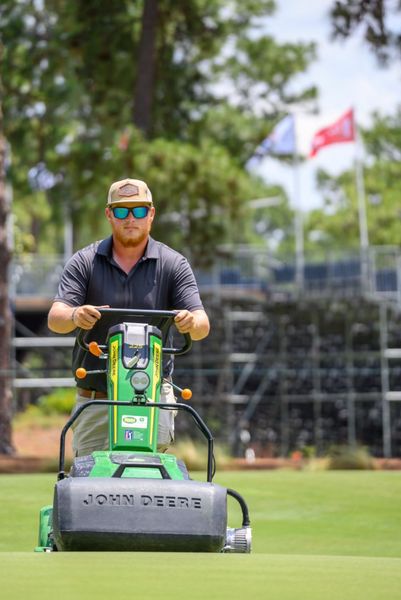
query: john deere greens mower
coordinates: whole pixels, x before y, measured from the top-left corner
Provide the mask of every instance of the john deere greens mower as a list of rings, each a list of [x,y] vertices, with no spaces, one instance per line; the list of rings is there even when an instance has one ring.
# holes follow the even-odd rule
[[[163,355],[182,355],[191,348],[191,338],[185,334],[182,347],[174,347],[168,334],[176,313],[172,311],[101,309],[102,317],[119,323],[110,326],[104,345],[89,339],[91,332],[79,331],[76,341],[98,361],[101,368],[93,370],[77,369],[76,375],[84,383],[87,376],[96,373],[106,373],[109,400],[90,400],[79,407],[61,431],[58,479],[54,489],[53,505],[43,507],[40,512],[38,552],[65,551],[140,551],[251,552],[251,531],[247,505],[239,493],[212,483],[215,469],[212,434],[198,413],[187,403],[160,403]],[[206,482],[191,481],[184,463],[171,454],[157,452],[158,440],[158,422],[160,410],[188,412],[206,440],[208,448]],[[67,432],[80,415],[92,405],[109,405],[109,450],[75,458],[69,473],[65,473],[65,440]],[[227,528],[227,496],[232,496],[240,505],[242,513],[242,528]],[[192,393],[169,382],[187,401]]]

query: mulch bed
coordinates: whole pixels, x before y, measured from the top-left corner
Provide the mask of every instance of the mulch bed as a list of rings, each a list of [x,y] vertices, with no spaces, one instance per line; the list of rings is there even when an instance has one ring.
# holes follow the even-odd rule
[[[49,460],[44,458],[21,456],[10,456],[0,455],[0,474],[23,474],[45,472],[49,470]]]
[[[13,443],[16,453],[12,456],[0,455],[0,473],[32,473],[51,472],[56,473],[58,469],[59,441],[61,428],[64,424],[64,420],[61,416],[60,423],[54,423],[50,426],[45,427],[29,423],[24,426],[13,427]],[[219,464],[219,470],[275,470],[280,469],[303,470],[309,467],[324,468],[322,464],[309,464],[302,456],[301,452],[294,452],[292,456],[288,458],[258,457],[253,459],[237,458],[231,460],[226,464]],[[394,458],[390,459],[374,459],[374,468],[378,470],[401,470],[401,458]],[[70,463],[72,459],[71,440],[71,432],[68,432],[66,442],[66,462]]]
[[[15,455],[11,456],[0,455],[0,474],[13,474],[51,472],[57,472],[57,459],[54,457],[39,457]],[[275,458],[257,458],[251,462],[244,459],[233,459],[229,464],[225,465],[224,470],[236,470],[240,469],[249,470],[265,470],[286,469],[301,470],[306,467],[306,463],[302,461],[294,461],[293,459]],[[375,468],[379,470],[401,470],[401,458],[395,458],[391,459],[375,459]]]

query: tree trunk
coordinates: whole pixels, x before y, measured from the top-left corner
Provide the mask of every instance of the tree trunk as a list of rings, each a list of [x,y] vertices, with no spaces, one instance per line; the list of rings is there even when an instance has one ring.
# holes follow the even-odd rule
[[[3,118],[0,95],[0,454],[13,454],[14,450],[12,445],[11,432],[11,414],[12,397],[10,377],[11,317],[8,290],[8,270],[10,258],[7,236],[7,224],[8,210],[5,186],[5,166],[6,142],[3,133]],[[1,45],[0,47],[0,65],[1,61]],[[0,94],[2,89],[0,80]]]
[[[138,54],[138,69],[134,95],[133,116],[133,121],[136,126],[143,131],[145,135],[149,135],[151,129],[152,119],[152,110],[154,91],[154,84],[156,60],[156,40],[158,16],[158,0],[144,0],[144,5],[142,17],[142,23]]]

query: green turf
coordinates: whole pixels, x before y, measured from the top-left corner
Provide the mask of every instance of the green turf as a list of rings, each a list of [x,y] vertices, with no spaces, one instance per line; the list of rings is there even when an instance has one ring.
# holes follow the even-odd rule
[[[291,556],[262,554],[246,555],[145,554],[52,554],[36,555],[25,553],[12,553],[3,555],[0,568],[7,574],[1,586],[2,598],[9,600],[51,600],[104,599],[125,598],[157,600],[204,600],[208,599],[229,600],[276,600],[398,600],[401,596],[401,560],[363,557]]]
[[[254,548],[256,552],[299,554],[310,554],[401,557],[401,472],[369,471],[323,471],[319,472],[283,471],[257,472],[244,473],[221,473],[217,479],[224,485],[233,487],[243,493],[250,506],[255,541]]]
[[[253,555],[140,554],[71,553],[35,554],[31,551],[36,543],[38,508],[51,500],[54,475],[0,476],[0,576],[1,596],[8,600],[27,597],[33,600],[54,597],[58,600],[84,598],[145,597],[150,599],[244,598],[317,599],[354,600],[401,599],[401,472],[323,472],[255,471],[251,472],[222,472],[216,478],[217,482],[240,491],[248,501],[253,528],[254,550]],[[240,518],[234,502],[229,500],[230,525],[238,527]]]

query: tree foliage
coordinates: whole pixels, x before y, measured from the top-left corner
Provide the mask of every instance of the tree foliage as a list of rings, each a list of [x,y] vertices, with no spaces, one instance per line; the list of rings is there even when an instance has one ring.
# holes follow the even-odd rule
[[[399,32],[394,31],[392,18],[400,12],[401,6],[400,2],[395,3],[391,0],[336,0],[331,10],[332,30],[334,38],[345,39],[357,32],[361,32],[366,42],[382,64],[387,64],[394,54],[399,55],[401,48],[401,36]]]
[[[273,16],[275,4],[272,0],[166,0],[162,2],[89,0],[80,3],[63,0],[6,0],[0,7],[0,38],[4,48],[4,106],[6,134],[12,148],[13,161],[11,175],[13,184],[17,251],[60,252],[61,229],[67,213],[72,216],[77,247],[105,233],[103,209],[109,183],[127,175],[145,178],[154,193],[159,216],[154,233],[180,249],[191,245],[195,262],[212,257],[217,244],[233,241],[246,241],[253,231],[245,225],[252,222],[244,208],[248,199],[270,195],[274,188],[247,174],[243,166],[257,144],[293,104],[308,103],[317,93],[313,87],[294,92],[293,77],[305,70],[316,54],[312,44],[279,44],[262,32],[262,21]],[[32,186],[31,168],[42,163],[54,178],[54,184],[45,189]],[[273,211],[272,232],[289,210],[284,201],[282,208]],[[174,222],[164,211],[183,212],[184,226]]]

